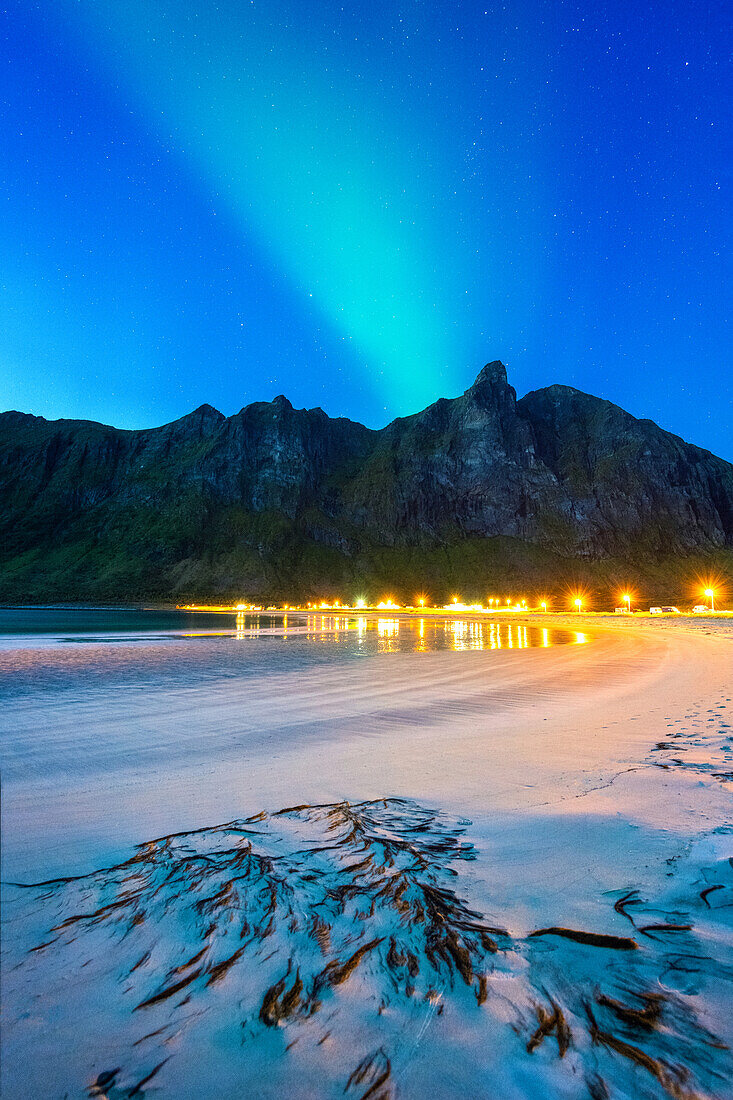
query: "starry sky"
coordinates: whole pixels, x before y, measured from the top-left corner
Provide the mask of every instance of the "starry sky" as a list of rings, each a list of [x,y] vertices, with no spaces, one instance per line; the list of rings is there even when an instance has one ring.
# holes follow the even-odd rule
[[[90,418],[129,428],[165,423],[208,401],[228,415],[252,401],[285,393],[296,406],[318,406],[376,427],[468,387],[484,362],[502,359],[519,394],[558,381],[604,397],[732,460],[733,378],[726,311],[731,289],[723,246],[730,233],[731,132],[726,127],[731,32],[724,2],[629,2],[376,0],[11,0],[3,5],[0,104],[0,406],[56,417]]]

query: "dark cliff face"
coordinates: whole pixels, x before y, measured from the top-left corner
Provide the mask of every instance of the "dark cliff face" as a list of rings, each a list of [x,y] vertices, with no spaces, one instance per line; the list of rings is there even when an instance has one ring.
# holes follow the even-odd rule
[[[532,425],[538,459],[556,477],[582,549],[589,554],[632,552],[636,543],[642,543],[655,553],[733,546],[733,466],[663,430],[651,421],[636,419],[617,406],[568,387],[556,385],[527,394],[518,404],[519,413]]]
[[[0,599],[114,598],[243,592],[306,596],[325,581],[369,579],[386,559],[412,582],[430,561],[434,586],[459,558],[467,577],[498,561],[496,545],[508,559],[546,563],[616,559],[632,562],[653,555],[733,549],[733,466],[606,402],[561,385],[534,392],[517,401],[501,362],[486,365],[467,392],[375,431],[344,419],[330,419],[321,409],[295,410],[284,397],[251,405],[228,419],[207,404],[163,428],[128,432],[90,422],[46,420],[13,412],[0,415]]]
[[[255,403],[228,419],[209,405],[157,429],[124,431],[87,422],[46,420],[15,413],[0,414],[0,490],[5,521],[25,522],[37,508],[54,510],[61,524],[89,506],[109,501],[117,504],[166,505],[192,495],[209,504],[236,504],[255,511],[278,510],[293,519],[317,492],[325,479],[352,458],[365,455],[374,432],[345,419],[329,419],[322,410],[295,410],[283,396],[270,403]]]
[[[496,361],[483,368],[473,386],[457,399],[440,401],[411,417],[397,420],[380,432],[374,448],[359,475],[348,488],[346,514],[358,524],[377,529],[385,542],[433,539],[455,535],[506,535],[532,539],[539,534],[538,516],[548,507],[560,504],[554,476],[536,458],[532,426],[518,415],[515,390],[508,385],[504,366]]]

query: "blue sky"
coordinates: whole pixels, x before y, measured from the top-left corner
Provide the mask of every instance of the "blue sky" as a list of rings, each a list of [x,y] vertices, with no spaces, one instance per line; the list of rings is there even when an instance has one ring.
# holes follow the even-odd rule
[[[731,38],[722,3],[375,3],[154,0],[16,0],[6,6],[3,28],[0,133],[0,311],[0,407],[139,427],[163,423],[207,401],[227,413],[283,391],[297,406],[315,406],[377,426],[466,388],[485,361],[500,357],[519,393],[558,381],[598,394],[732,460],[733,376],[727,310],[731,293],[724,241],[730,238],[730,130],[725,108]]]

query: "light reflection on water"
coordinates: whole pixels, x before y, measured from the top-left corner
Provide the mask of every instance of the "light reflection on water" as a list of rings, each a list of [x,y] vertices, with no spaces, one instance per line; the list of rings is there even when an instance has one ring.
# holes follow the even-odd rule
[[[99,612],[93,622],[85,612],[79,624],[74,612],[54,613],[49,623],[40,612],[17,612],[27,629],[23,634],[14,622],[6,629],[9,612],[0,611],[0,681],[6,699],[39,692],[55,692],[57,698],[99,691],[102,685],[132,688],[192,690],[215,682],[245,680],[389,654],[426,654],[442,652],[510,651],[585,643],[586,634],[507,621],[496,622],[426,616],[415,619],[320,613],[279,617],[249,613],[195,617],[161,619],[158,612]]]
[[[285,616],[280,620],[249,613],[238,613],[234,630],[186,632],[186,637],[233,636],[240,641],[268,634],[280,634],[283,639],[304,634],[309,641],[330,644],[352,641],[354,634],[360,647],[372,640],[372,635],[376,633],[376,653],[488,650],[542,648],[560,644],[582,644],[588,641],[587,635],[576,632],[536,627],[508,622],[486,622],[464,619],[429,617],[409,620],[392,617],[369,618],[364,615],[315,614],[304,616]]]
[[[588,640],[587,635],[576,632],[535,627],[530,625],[510,622],[477,621],[469,619],[442,619],[434,617],[409,620],[396,618],[369,619],[365,616],[342,616],[315,615],[307,617],[306,636],[312,640],[340,642],[355,631],[360,642],[364,642],[370,633],[377,631],[377,652],[428,652],[447,649],[455,651],[542,648],[560,644],[585,644]],[[237,636],[251,636],[257,630],[238,628]]]
[[[266,745],[268,761],[275,745],[289,752],[312,737],[327,741],[337,729],[339,741],[354,727],[363,735],[367,715],[372,729],[390,728],[396,713],[402,725],[455,716],[457,706],[466,706],[470,715],[487,705],[472,698],[487,689],[487,672],[495,660],[498,678],[520,649],[572,645],[580,640],[573,632],[512,621],[484,621],[427,614],[410,620],[393,614],[375,615],[319,613],[283,617],[261,614],[169,617],[162,622],[157,612],[100,612],[75,619],[74,612],[21,612],[5,631],[10,612],[0,611],[0,739],[3,745],[4,794],[16,783],[58,783],[59,797],[89,774],[106,777],[145,766],[140,790],[144,791],[154,774],[172,783],[180,768],[228,768],[245,749],[254,760]],[[141,796],[148,810],[154,801],[162,829],[168,826],[164,803]],[[241,783],[235,768],[231,779],[211,781],[216,792]],[[31,794],[31,823],[37,831],[44,825]],[[25,860],[30,847],[17,839]]]
[[[247,612],[215,613],[120,609],[96,609],[28,608],[24,609],[0,609],[0,650],[53,647],[59,644],[151,644],[173,639],[234,639],[240,641],[276,636],[285,641],[299,638],[325,645],[355,642],[357,652],[429,652],[446,649],[456,651],[534,648],[562,644],[582,644],[588,640],[584,633],[536,627],[522,623],[427,616],[410,619],[388,616],[372,618],[362,614],[313,613],[277,615]]]

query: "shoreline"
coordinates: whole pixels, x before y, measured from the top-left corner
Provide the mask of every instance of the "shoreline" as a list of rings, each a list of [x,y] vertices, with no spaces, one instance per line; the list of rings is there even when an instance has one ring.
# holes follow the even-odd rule
[[[156,1085],[169,1095],[254,1096],[265,1074],[275,1095],[342,1096],[348,1072],[377,1050],[402,1096],[555,1095],[584,1100],[590,1095],[720,1097],[733,1071],[729,1005],[733,960],[726,914],[733,903],[733,830],[727,825],[733,779],[732,623],[546,615],[546,627],[585,634],[589,642],[522,649],[379,653],[343,662],[332,634],[293,637],[298,652],[331,654],[318,662],[277,665],[285,637],[268,632],[261,646],[151,639],[142,651],[112,642],[5,651],[0,660],[27,663],[40,686],[2,715],[10,767],[3,802],[8,1037],[3,1071],[8,1095],[74,1094],[112,1067],[130,1087],[162,1066]],[[230,653],[246,662],[212,681],[202,680],[197,661]],[[81,692],[67,703],[52,686],[72,668],[81,670]],[[661,1026],[624,1030],[624,1016],[659,1010]],[[424,913],[439,902],[443,915],[423,934]],[[166,668],[186,668],[189,682],[174,687]],[[37,882],[63,875],[58,882],[19,890],[7,881]],[[512,615],[510,623],[544,627],[541,617]]]
[[[54,864],[59,874],[74,849],[74,831],[110,837],[103,845],[110,855],[165,831],[168,812],[178,828],[210,825],[240,815],[244,805],[273,810],[296,801],[322,802],[399,795],[449,803],[463,814],[486,808],[522,807],[525,771],[546,802],[562,800],[564,787],[591,786],[628,766],[636,766],[701,697],[718,697],[728,689],[733,624],[725,621],[550,615],[513,616],[510,624],[581,632],[591,643],[516,650],[376,653],[343,666],[287,672],[263,671],[241,683],[228,678],[196,697],[195,721],[191,723],[187,689],[170,691],[164,676],[159,687],[126,688],[86,729],[52,697],[39,696],[29,713],[25,703],[5,733],[4,803],[6,867],[14,865],[17,833],[27,833],[23,848]],[[139,661],[135,647],[71,641],[67,645],[25,650],[32,667],[56,679],[94,659],[113,661],[121,692],[131,663]],[[199,658],[186,638],[171,634],[154,652],[171,665]],[[19,757],[38,723],[55,734],[36,764]],[[145,714],[145,725],[130,745],[126,738],[131,714]],[[9,672],[20,649],[0,651],[0,665]],[[146,803],[144,793],[153,775],[160,784],[154,804]],[[55,814],[62,818],[51,845],[42,842]],[[119,807],[116,825],[106,824],[108,799]],[[38,818],[37,797],[41,791],[48,813]],[[276,630],[266,632],[274,645],[282,635]],[[16,829],[6,828],[17,814]]]

